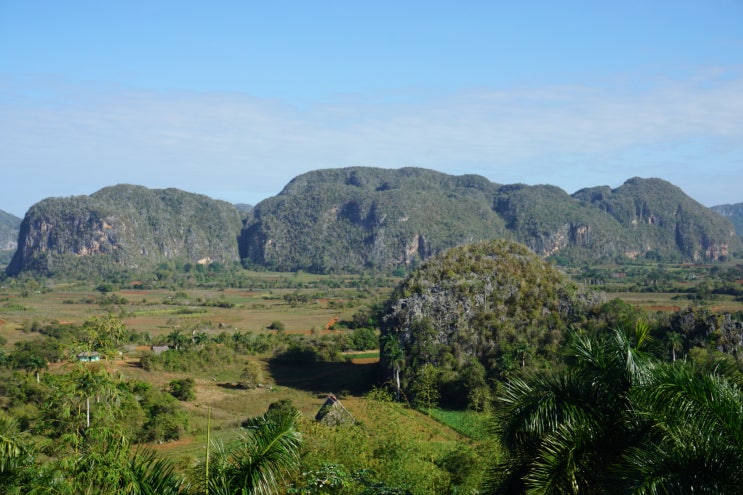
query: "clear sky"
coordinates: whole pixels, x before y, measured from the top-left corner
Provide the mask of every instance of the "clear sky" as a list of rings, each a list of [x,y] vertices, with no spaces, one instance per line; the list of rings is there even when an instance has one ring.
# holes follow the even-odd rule
[[[418,166],[453,174],[480,174],[497,183],[554,184],[571,193],[581,188],[602,185],[617,187],[631,177],[659,177],[676,185],[707,206],[743,202],[743,0],[438,1],[158,1],[0,0],[0,209],[19,216],[43,197],[90,194],[105,186],[128,182],[154,188],[174,187],[237,203],[256,203],[279,192],[296,175],[316,169],[363,165],[390,168]]]

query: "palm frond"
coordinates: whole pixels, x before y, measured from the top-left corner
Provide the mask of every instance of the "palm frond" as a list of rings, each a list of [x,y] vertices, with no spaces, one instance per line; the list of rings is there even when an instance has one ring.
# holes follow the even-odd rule
[[[295,412],[287,414],[266,414],[260,417],[251,419],[246,426],[249,432],[243,447],[236,457],[236,470],[235,477],[243,482],[239,484],[244,487],[252,487],[251,493],[261,495],[267,495],[275,492],[276,488],[288,473],[299,465],[299,457],[300,435],[295,426],[299,418],[299,412]]]
[[[158,457],[153,449],[141,449],[134,452],[130,460],[129,467],[134,481],[132,495],[172,495],[182,493],[187,487],[183,478],[176,473],[174,465],[170,460]]]
[[[633,399],[639,414],[652,424],[652,434],[638,447],[628,452],[626,460],[629,478],[638,480],[637,493],[656,493],[656,486],[666,486],[674,493],[732,493],[743,485],[743,424],[743,394],[739,386],[727,380],[725,376],[709,372],[701,372],[692,365],[677,363],[658,367],[655,371],[652,383],[633,391]]]
[[[596,446],[603,435],[601,425],[588,421],[564,422],[559,428],[544,437],[537,455],[532,462],[532,467],[525,477],[527,487],[532,491],[545,494],[552,493],[558,494],[585,493],[591,487],[595,490],[601,481],[597,467],[603,463],[603,457],[598,455]]]
[[[27,451],[25,443],[17,421],[9,415],[0,412],[0,474],[14,469],[26,455]]]

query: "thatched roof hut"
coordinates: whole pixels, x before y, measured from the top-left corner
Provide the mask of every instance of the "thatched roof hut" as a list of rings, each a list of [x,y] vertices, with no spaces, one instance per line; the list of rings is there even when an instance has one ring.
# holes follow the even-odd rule
[[[333,425],[350,424],[355,422],[355,419],[351,413],[347,410],[336,396],[332,394],[329,394],[326,400],[320,408],[314,419],[327,425]]]

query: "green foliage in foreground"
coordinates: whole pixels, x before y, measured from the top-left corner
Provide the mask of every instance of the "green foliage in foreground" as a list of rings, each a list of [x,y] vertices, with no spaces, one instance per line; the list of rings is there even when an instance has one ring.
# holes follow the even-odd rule
[[[77,443],[74,452],[44,460],[34,458],[37,453],[19,433],[16,425],[0,416],[0,492],[11,494],[43,494],[158,495],[210,493],[215,495],[248,494],[266,495],[279,493],[299,464],[300,436],[296,428],[298,417],[296,411],[289,413],[279,409],[249,420],[241,438],[227,447],[220,445],[211,447],[211,465],[207,461],[187,477],[177,473],[171,460],[159,457],[151,450],[139,447],[133,450],[127,437],[109,428],[95,428],[86,433],[83,440]]]
[[[421,495],[474,493],[480,482],[487,453],[484,444],[449,435],[439,437],[431,435],[436,429],[424,429],[425,415],[393,401],[390,395],[381,390],[375,390],[368,395],[364,403],[363,418],[353,425],[329,426],[315,422],[304,424],[304,444],[302,456],[303,475],[295,482],[293,494],[311,495],[329,493],[346,495],[397,494]],[[325,481],[333,485],[332,489],[324,485]]]
[[[300,417],[296,410],[275,408],[267,411],[264,415],[250,419],[244,424],[245,432],[238,440],[227,446],[219,443],[210,446],[208,457],[191,474],[195,480],[193,493],[207,493],[215,495],[230,495],[240,493],[246,494],[267,495],[279,492],[290,476],[299,466],[299,451],[302,437],[296,427]]]
[[[540,493],[544,494],[611,493],[655,494],[662,493],[739,493],[743,482],[743,396],[741,374],[724,366],[701,368],[681,362],[661,364],[643,351],[649,340],[648,328],[640,323],[633,334],[619,330],[593,335],[572,334],[567,349],[565,368],[557,371],[541,373],[530,379],[514,379],[506,386],[499,411],[499,429],[502,443],[509,455],[492,467],[486,488],[489,494]]]

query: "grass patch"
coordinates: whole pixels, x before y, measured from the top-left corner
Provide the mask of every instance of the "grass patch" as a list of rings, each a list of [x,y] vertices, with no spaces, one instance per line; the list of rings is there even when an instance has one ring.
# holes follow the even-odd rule
[[[186,313],[182,311],[182,308],[178,307],[177,308],[173,308],[155,309],[135,311],[131,312],[130,315],[135,317],[140,316],[152,316],[169,315],[192,314],[190,313]]]
[[[436,420],[463,435],[476,440],[481,440],[488,435],[488,423],[490,419],[490,415],[486,413],[469,410],[448,410],[435,408],[428,411],[429,415]]]
[[[23,305],[11,303],[8,303],[0,307],[0,312],[19,312],[28,311],[31,309]]]
[[[354,352],[344,353],[344,356],[348,359],[370,359],[374,358],[379,359],[380,357],[380,351],[374,351],[372,352]]]

